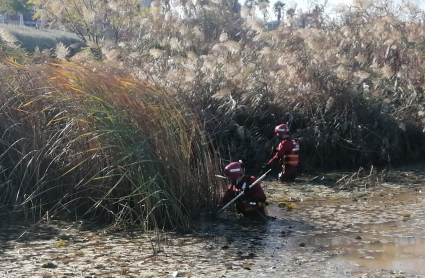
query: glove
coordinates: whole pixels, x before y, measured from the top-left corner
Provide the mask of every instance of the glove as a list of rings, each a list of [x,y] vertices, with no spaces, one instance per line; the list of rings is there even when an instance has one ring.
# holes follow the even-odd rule
[[[251,190],[252,189],[248,186],[244,189],[244,193],[245,195],[249,194],[249,193]]]
[[[265,164],[262,168],[261,173],[264,173],[271,169],[271,165],[269,163]]]

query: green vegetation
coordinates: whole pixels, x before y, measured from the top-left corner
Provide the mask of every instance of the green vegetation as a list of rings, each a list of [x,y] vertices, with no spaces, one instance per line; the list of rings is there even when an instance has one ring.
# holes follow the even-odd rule
[[[25,13],[31,11],[33,7],[31,1],[27,0],[0,0],[0,14],[9,13]]]
[[[0,29],[7,31],[17,39],[20,46],[29,52],[33,52],[37,49],[41,51],[45,49],[51,49],[55,48],[58,43],[61,43],[68,47],[74,44],[79,44],[79,48],[85,46],[85,42],[73,33],[62,31],[50,29],[37,29],[29,27],[23,26],[14,25],[0,24]]]

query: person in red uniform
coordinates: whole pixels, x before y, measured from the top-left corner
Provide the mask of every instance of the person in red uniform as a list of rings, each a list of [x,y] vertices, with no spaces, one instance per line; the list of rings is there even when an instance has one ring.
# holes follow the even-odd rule
[[[275,132],[281,142],[277,148],[276,147],[277,152],[275,153],[274,157],[270,159],[268,163],[263,167],[262,172],[266,171],[271,168],[273,164],[279,164],[282,168],[282,169],[278,176],[279,180],[283,182],[288,181],[294,181],[297,175],[298,170],[299,158],[299,143],[296,139],[292,138],[289,134],[289,129],[286,124],[281,124],[275,127]]]
[[[224,171],[226,176],[230,179],[231,183],[228,187],[222,199],[219,208],[224,206],[243,191],[245,194],[235,201],[237,211],[247,217],[260,215],[267,216],[266,203],[266,196],[263,190],[260,182],[249,188],[251,184],[255,182],[256,178],[252,176],[245,175],[245,171],[241,162],[232,162],[226,166]]]

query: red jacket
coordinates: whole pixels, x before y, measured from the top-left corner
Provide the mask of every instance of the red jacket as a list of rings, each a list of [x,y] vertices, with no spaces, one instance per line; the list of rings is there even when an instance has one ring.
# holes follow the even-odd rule
[[[242,192],[244,187],[248,187],[257,179],[252,176],[244,176],[240,182],[236,185],[229,185],[222,200],[222,204],[226,204],[231,201],[231,200]],[[251,187],[247,194],[245,194],[236,202],[240,202],[244,201],[249,202],[264,203],[266,200],[266,196],[263,190],[260,182]]]
[[[287,138],[282,141],[276,149],[277,151],[275,155],[268,163],[271,164],[279,163],[279,161],[282,165],[289,166],[294,166],[294,167],[298,166],[299,162],[299,155],[298,157],[299,149],[299,144],[297,140],[295,139]]]

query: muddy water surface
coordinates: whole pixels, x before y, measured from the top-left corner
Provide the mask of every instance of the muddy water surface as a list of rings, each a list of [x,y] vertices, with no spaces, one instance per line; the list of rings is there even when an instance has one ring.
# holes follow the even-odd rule
[[[361,201],[366,203],[350,205],[350,203],[360,201],[353,199],[339,199],[320,201],[320,200],[301,202],[296,202],[298,209],[310,213],[312,221],[316,218],[318,211],[323,210],[333,212],[330,218],[336,218],[338,214],[344,214],[353,225],[344,229],[333,229],[328,233],[319,233],[305,239],[306,245],[320,247],[324,249],[338,251],[339,255],[334,257],[329,261],[340,263],[347,262],[355,266],[359,266],[370,270],[381,269],[425,275],[425,233],[422,228],[425,220],[422,211],[424,209],[423,198],[420,193],[372,197]],[[371,214],[378,213],[375,218],[363,217],[355,217],[359,213]],[[339,219],[338,223],[328,220],[336,226],[341,225],[345,219]],[[409,208],[409,212],[402,215],[395,210],[403,211]],[[362,224],[363,221],[378,223],[382,224]],[[379,204],[388,210],[378,208],[374,204]],[[364,206],[364,211],[358,210]],[[278,210],[276,216],[281,216]],[[390,203],[393,207],[389,208]],[[352,218],[348,213],[352,214]]]
[[[364,186],[365,179],[359,185],[351,184],[341,191],[341,184],[325,178],[313,183],[311,177],[301,177],[298,182],[283,185],[272,181],[263,182],[270,202],[268,207],[269,215],[267,219],[248,220],[232,213],[223,213],[218,219],[199,222],[192,233],[182,234],[160,232],[146,233],[101,227],[89,223],[50,221],[34,227],[18,223],[2,223],[0,230],[0,277],[227,277],[425,277],[425,194],[425,185],[422,181],[422,170],[395,172],[393,179],[380,180],[378,184]],[[402,174],[409,178],[400,179]]]

